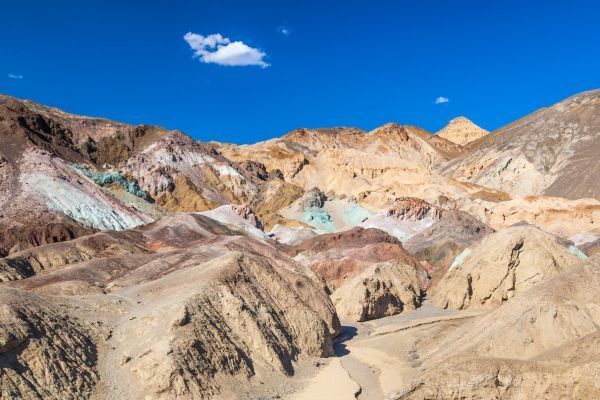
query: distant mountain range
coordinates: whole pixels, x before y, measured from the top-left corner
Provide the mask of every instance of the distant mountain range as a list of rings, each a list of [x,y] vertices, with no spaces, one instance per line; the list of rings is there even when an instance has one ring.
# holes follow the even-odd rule
[[[338,199],[372,211],[385,207],[397,197],[410,195],[436,202],[441,197],[464,202],[475,197],[503,199],[532,195],[545,195],[574,199],[600,199],[600,166],[596,158],[600,143],[600,93],[593,91],[577,95],[553,106],[536,112],[490,134],[463,118],[454,119],[437,136],[416,127],[388,124],[369,132],[355,128],[299,129],[280,138],[245,146],[196,141],[181,132],[143,125],[138,127],[103,119],[70,115],[59,110],[4,96],[0,97],[0,177],[2,214],[0,218],[1,254],[35,245],[62,240],[104,229],[124,229],[151,221],[172,211],[202,211],[232,203],[249,203],[270,229],[277,223],[286,223],[280,212],[314,186],[325,192],[330,200]]]

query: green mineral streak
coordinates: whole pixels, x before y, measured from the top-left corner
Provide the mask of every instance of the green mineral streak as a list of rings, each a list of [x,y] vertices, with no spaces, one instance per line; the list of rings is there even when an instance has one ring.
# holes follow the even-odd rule
[[[471,253],[471,249],[467,248],[465,248],[454,260],[449,269],[451,271],[457,268],[462,264],[466,257],[468,257]]]
[[[128,180],[117,171],[112,170],[102,171],[93,171],[87,166],[79,164],[73,166],[85,176],[94,181],[98,185],[103,187],[112,184],[117,184],[129,193],[151,202],[152,198],[148,192],[140,188],[137,182],[133,182]]]
[[[569,245],[568,251],[572,254],[573,254],[582,260],[587,260],[588,257],[580,250],[575,246],[571,245],[570,247]]]
[[[316,208],[304,211],[302,217],[302,222],[303,222],[315,228],[323,230],[327,232],[334,232],[336,229],[335,225],[332,220],[330,214],[325,211]]]

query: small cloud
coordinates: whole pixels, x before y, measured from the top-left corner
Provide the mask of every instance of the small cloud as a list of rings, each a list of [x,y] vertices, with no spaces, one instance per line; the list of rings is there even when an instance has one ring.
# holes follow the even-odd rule
[[[291,29],[288,27],[284,25],[277,27],[276,31],[280,34],[284,36],[289,36],[291,33]]]
[[[8,78],[13,79],[21,80],[25,77],[24,76],[19,74],[15,74],[9,73],[8,76]]]
[[[445,97],[440,96],[435,99],[434,104],[441,104],[448,103],[449,101],[449,99]]]
[[[205,36],[189,32],[184,37],[184,39],[194,51],[194,56],[199,58],[202,63],[212,63],[225,66],[247,66],[256,65],[265,68],[270,65],[263,60],[267,54],[255,48],[250,47],[241,41],[232,41],[218,33]]]

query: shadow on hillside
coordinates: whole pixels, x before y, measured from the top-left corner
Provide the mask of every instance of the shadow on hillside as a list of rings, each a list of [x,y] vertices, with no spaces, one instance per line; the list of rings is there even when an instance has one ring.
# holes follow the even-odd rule
[[[334,339],[333,349],[336,356],[342,356],[346,355],[350,353],[346,346],[345,342],[351,339],[357,335],[357,328],[352,326],[342,326],[341,332],[339,336]]]

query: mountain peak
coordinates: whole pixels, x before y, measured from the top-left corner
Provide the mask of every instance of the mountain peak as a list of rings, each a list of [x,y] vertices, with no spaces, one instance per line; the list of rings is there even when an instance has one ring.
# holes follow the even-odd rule
[[[464,145],[481,137],[490,132],[480,127],[464,116],[459,116],[449,121],[447,125],[441,130],[436,133],[439,136],[460,145]]]
[[[471,120],[464,116],[459,116],[452,119],[448,122],[448,125],[464,123],[472,124],[475,125]]]

